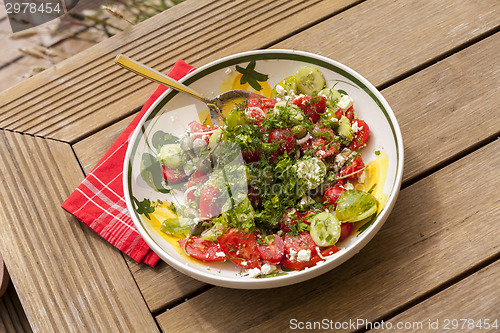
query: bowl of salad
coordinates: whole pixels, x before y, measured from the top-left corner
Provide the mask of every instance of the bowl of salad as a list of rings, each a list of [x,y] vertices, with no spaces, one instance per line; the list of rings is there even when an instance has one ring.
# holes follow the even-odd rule
[[[152,105],[131,137],[125,160],[123,178],[126,203],[136,227],[149,246],[167,263],[184,274],[204,282],[225,287],[250,289],[269,288],[293,284],[313,278],[338,266],[360,251],[380,229],[393,207],[400,189],[403,167],[403,143],[398,123],[388,103],[373,85],[353,70],[333,60],[314,54],[293,50],[257,50],[226,57],[208,64],[187,75],[182,82],[210,98],[229,90],[248,90],[260,93],[262,98],[236,99],[221,109],[222,121],[213,125],[206,105],[189,96],[168,90]]]

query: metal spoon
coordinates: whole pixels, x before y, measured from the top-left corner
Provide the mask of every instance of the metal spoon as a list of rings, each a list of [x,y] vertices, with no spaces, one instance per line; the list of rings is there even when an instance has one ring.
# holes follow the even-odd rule
[[[157,71],[126,56],[120,54],[115,57],[115,63],[137,74],[178,91],[185,93],[204,102],[208,106],[210,118],[214,126],[224,120],[222,112],[224,104],[229,103],[238,98],[242,98],[246,99],[253,98],[267,98],[257,93],[243,90],[233,90],[225,92],[212,99],[208,99],[189,87]]]

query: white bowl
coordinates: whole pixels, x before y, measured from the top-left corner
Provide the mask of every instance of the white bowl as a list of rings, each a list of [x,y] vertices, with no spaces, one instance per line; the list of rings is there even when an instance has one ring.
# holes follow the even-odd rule
[[[132,196],[141,201],[146,198],[152,201],[167,200],[167,195],[154,190],[140,177],[140,165],[142,154],[150,151],[151,136],[158,130],[164,130],[176,135],[182,135],[188,123],[199,118],[197,113],[207,109],[204,104],[193,98],[169,89],[151,106],[132,135],[125,159],[123,177],[125,197],[128,209],[139,232],[151,249],[170,265],[184,274],[207,283],[231,288],[250,289],[270,288],[293,284],[313,278],[338,266],[360,251],[373,237],[385,222],[395,203],[401,184],[403,168],[403,145],[401,133],[396,119],[390,107],[378,90],[363,77],[351,69],[335,61],[322,56],[300,51],[271,49],[246,52],[226,57],[208,64],[190,73],[180,81],[208,97],[213,97],[220,93],[222,89],[231,89],[227,85],[228,77],[234,78],[235,66],[246,67],[250,61],[256,61],[256,71],[269,75],[268,82],[271,88],[284,78],[295,73],[300,68],[308,64],[318,67],[324,75],[329,87],[336,83],[336,88],[346,90],[353,99],[358,116],[369,124],[371,132],[367,147],[363,149],[363,160],[370,161],[377,157],[375,152],[382,150],[387,153],[389,164],[383,191],[387,196],[387,202],[373,223],[361,234],[351,236],[342,242],[342,250],[330,257],[323,263],[307,269],[269,278],[253,278],[242,276],[240,267],[230,263],[199,263],[187,260],[165,238],[137,213],[132,202]]]

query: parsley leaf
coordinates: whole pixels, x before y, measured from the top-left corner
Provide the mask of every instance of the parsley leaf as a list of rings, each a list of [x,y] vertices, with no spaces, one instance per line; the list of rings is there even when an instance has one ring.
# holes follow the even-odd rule
[[[144,215],[149,219],[151,219],[149,215],[155,211],[155,206],[151,205],[151,201],[147,198],[142,201],[138,201],[138,199],[133,196],[131,196],[132,201],[134,208],[135,211],[139,214]]]
[[[254,60],[248,64],[246,68],[241,67],[236,64],[236,70],[243,75],[240,80],[240,84],[249,83],[255,90],[259,91],[263,88],[258,82],[264,82],[268,80],[268,75],[255,71],[256,61]]]

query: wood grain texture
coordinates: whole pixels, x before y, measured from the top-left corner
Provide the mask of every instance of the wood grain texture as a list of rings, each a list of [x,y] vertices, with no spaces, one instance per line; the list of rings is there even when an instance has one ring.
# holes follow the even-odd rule
[[[500,118],[496,107],[500,104],[500,58],[498,54],[500,42],[500,32],[477,43],[382,91],[395,113],[402,132],[405,149],[404,181],[407,181],[424,173],[471,148],[481,142],[500,135]]]
[[[496,34],[461,51],[382,91],[395,112],[402,130],[405,148],[405,167],[403,180],[407,181],[415,177],[420,176],[434,167],[442,164],[469,149],[479,142],[498,134],[500,126],[500,118],[493,116],[500,101],[500,76],[498,72],[500,65],[500,58],[495,56],[500,42],[500,34]],[[141,275],[135,275],[139,286],[149,306],[153,309],[161,308],[180,297],[179,290],[190,292],[199,288],[199,283],[188,277],[183,280],[182,275],[167,265],[162,265],[156,269],[143,271]],[[81,164],[88,173],[112,143],[132,120],[133,115],[75,144],[74,149]],[[171,284],[159,284],[155,282],[162,279],[179,281],[191,285],[190,289],[178,288],[178,282]],[[474,96],[469,96],[470,87],[474,87]]]
[[[500,261],[497,261],[463,280],[406,311],[388,320],[396,327],[398,322],[415,323],[422,323],[422,329],[417,330],[420,332],[438,331],[429,327],[429,322],[433,323],[437,323],[439,330],[444,331],[446,320],[457,320],[458,327],[454,331],[481,332],[498,332],[498,328],[490,327],[496,319],[499,326],[500,324],[500,289],[498,284],[500,280]],[[489,319],[490,328],[485,327],[485,319]],[[389,332],[392,330],[372,330],[371,332]],[[448,327],[451,331],[454,323],[448,323]],[[483,327],[475,326],[481,321]],[[472,324],[469,320],[473,320]]]
[[[154,268],[144,264],[138,264],[131,259],[127,258],[130,269],[145,300],[151,311],[155,313],[162,311],[169,307],[173,304],[182,301],[194,293],[206,288],[206,284],[180,273],[161,260]]]
[[[406,305],[479,263],[491,259],[500,253],[498,242],[500,231],[496,226],[500,217],[500,200],[496,194],[500,181],[497,175],[496,166],[500,161],[500,139],[496,141],[403,190],[390,217],[382,229],[361,252],[339,267],[313,280],[296,285],[269,290],[251,291],[234,290],[216,287],[157,316],[157,320],[164,331],[186,332],[195,331],[253,331],[257,332],[290,330],[290,320],[307,321],[320,321],[325,318],[338,322],[353,320],[360,318],[373,321],[398,308]],[[487,186],[479,185],[478,180],[488,179]],[[472,204],[469,198],[475,198]]]
[[[0,131],[0,148],[3,153],[0,159],[0,175],[1,183],[0,200],[3,204],[0,211],[0,250],[8,267],[12,282],[19,292],[19,298],[34,331],[49,332],[88,331],[157,331],[157,327],[120,252],[104,241],[97,235],[61,209],[60,204],[78,184],[83,175],[71,148],[68,144],[7,131]]]
[[[347,10],[332,18],[316,25],[273,46],[273,48],[297,48],[329,57],[350,67],[362,75],[376,86],[383,85],[409,72],[446,54],[486,32],[493,30],[500,25],[500,2],[493,2],[489,0],[470,1],[466,0],[453,0],[397,1],[376,0],[364,2]]]
[[[90,133],[106,126],[139,108],[154,89],[154,85],[114,65],[113,60],[116,54],[123,53],[162,71],[166,72],[177,59],[181,58],[194,65],[199,66],[219,57],[242,51],[265,47],[300,29],[324,18],[355,2],[354,0],[331,1],[308,0],[252,1],[240,0],[236,1],[224,0],[216,1],[205,0],[201,1],[186,1],[122,33],[63,62],[27,81],[0,94],[0,100],[4,101],[0,109],[0,127],[58,139],[69,142],[75,142]]]
[[[10,284],[5,295],[2,297],[0,297],[0,332],[11,333],[32,332],[30,325],[27,319],[18,297],[16,293],[12,284]]]

